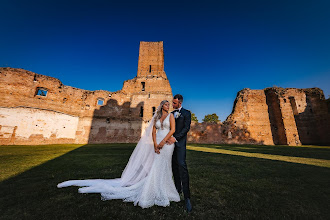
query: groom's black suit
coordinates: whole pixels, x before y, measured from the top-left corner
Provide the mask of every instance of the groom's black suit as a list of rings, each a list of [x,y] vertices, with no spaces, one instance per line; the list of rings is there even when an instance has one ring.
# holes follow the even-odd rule
[[[172,159],[172,168],[174,179],[175,185],[178,192],[184,191],[184,198],[190,198],[189,181],[189,176],[187,167],[186,162],[186,150],[187,134],[190,129],[191,119],[191,112],[181,107],[181,109],[179,112],[179,116],[175,120],[175,132],[173,135],[176,139],[175,146]],[[174,113],[175,111],[171,112]]]

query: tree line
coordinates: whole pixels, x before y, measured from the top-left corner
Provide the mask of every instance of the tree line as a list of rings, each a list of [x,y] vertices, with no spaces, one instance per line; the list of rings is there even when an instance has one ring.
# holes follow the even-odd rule
[[[219,118],[216,113],[212,113],[214,114],[209,114],[205,115],[203,119],[201,120],[204,122],[211,122],[216,123],[220,122]],[[197,115],[196,117],[195,113],[191,113],[191,120],[197,122],[198,122]]]

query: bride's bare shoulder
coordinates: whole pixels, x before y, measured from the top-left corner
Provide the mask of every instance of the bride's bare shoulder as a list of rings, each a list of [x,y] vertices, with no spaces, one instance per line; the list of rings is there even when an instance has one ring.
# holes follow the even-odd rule
[[[175,118],[174,119],[174,115],[175,114],[171,113],[169,118],[171,119],[169,120],[174,120]]]

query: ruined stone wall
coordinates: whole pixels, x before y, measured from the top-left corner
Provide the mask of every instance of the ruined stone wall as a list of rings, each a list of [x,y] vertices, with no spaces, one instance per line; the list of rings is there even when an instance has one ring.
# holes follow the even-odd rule
[[[1,122],[2,144],[9,144],[15,142],[15,144],[23,144],[27,141],[33,143],[34,143],[40,139],[44,141],[56,139],[61,143],[72,143],[76,136],[76,132],[78,127],[79,117],[68,115],[66,114],[48,110],[43,110],[32,108],[20,107],[8,108],[0,107],[1,117]]]
[[[89,91],[63,85],[58,79],[38,74],[21,69],[7,68],[0,68],[0,87],[1,91],[0,102],[2,107],[8,107],[27,106],[42,109],[49,109],[71,115],[75,115],[80,117],[85,116],[92,116],[98,98],[102,98],[106,101],[110,99],[109,95],[113,93],[105,91]],[[46,96],[40,96],[36,94],[38,88],[44,88],[48,91]]]
[[[305,144],[315,144],[330,145],[330,120],[329,99],[325,100],[324,95],[322,90],[317,88],[308,89],[282,88],[274,87],[261,90],[257,90],[243,89],[238,93],[234,103],[233,111],[228,117],[225,122],[216,124],[206,123],[196,123],[192,124],[188,139],[191,143],[219,143],[232,144],[234,143],[241,144],[292,145],[293,146]]]
[[[328,107],[322,90],[318,88],[304,89],[299,89],[291,88],[287,89],[277,88],[272,90],[277,93],[279,97],[279,100],[283,114],[283,120],[286,124],[285,129],[289,146],[293,142],[297,142],[297,145],[302,144],[330,144],[330,133],[329,126],[330,122],[329,117],[330,116]]]
[[[220,144],[225,143],[226,139],[227,139],[225,135],[223,135],[223,125],[221,122],[217,123],[208,123],[206,122],[200,123],[192,121],[190,130],[188,134],[188,142],[191,143],[199,143],[216,144]]]
[[[0,68],[0,144],[35,144],[88,143],[137,142],[159,104],[163,100],[171,101],[173,96],[170,84],[164,70],[163,42],[141,42],[140,46],[137,77],[125,81],[122,89],[116,92],[111,92],[102,90],[90,91],[63,85],[60,80],[21,69],[9,68]],[[274,145],[330,144],[330,100],[325,98],[322,90],[317,88],[308,89],[282,88],[275,87],[262,90],[244,89],[238,92],[232,112],[223,123],[192,123],[188,138],[188,142],[199,143],[258,144]],[[47,91],[46,95],[37,94],[40,89]]]
[[[91,143],[90,131],[94,124],[93,118],[101,118],[104,122],[108,118],[117,118],[122,115],[130,115],[130,98],[121,92],[95,91],[89,91],[63,85],[58,79],[42,75],[36,74],[26,70],[10,68],[0,68],[0,86],[1,90],[0,103],[0,144],[31,144],[74,143]],[[37,95],[38,87],[47,90],[47,95],[43,96]],[[70,125],[68,118],[74,119],[76,125],[74,130]],[[104,103],[102,106],[97,104],[98,99],[102,99]],[[118,138],[125,143],[126,135]],[[63,132],[67,134],[74,132],[75,136],[71,135],[63,136]],[[133,117],[129,119],[141,121],[141,119]],[[30,129],[32,125],[39,129]],[[116,126],[114,120],[111,126]],[[50,117],[58,119],[52,121]],[[108,115],[103,113],[108,110]],[[62,128],[57,126],[63,124]],[[38,123],[43,124],[42,128]],[[14,132],[15,126],[18,129]],[[19,132],[25,130],[23,133]],[[98,110],[105,109],[102,111]]]
[[[244,89],[238,93],[234,103],[233,111],[228,117],[224,123],[225,127],[224,131],[227,135],[229,131],[232,137],[230,142],[239,143],[263,144],[270,145],[274,144],[274,143],[271,137],[271,131],[269,118],[268,111],[268,107],[266,103],[266,97],[263,90],[256,90]]]
[[[143,129],[151,118],[153,111],[163,99],[172,100],[172,91],[162,65],[156,66],[162,74],[155,71],[147,75],[140,75],[124,82],[123,89],[116,92],[112,92],[100,90],[96,91],[90,91],[63,85],[60,80],[21,69],[9,68],[0,68],[0,144],[35,144],[86,143],[133,142],[138,142]],[[139,54],[139,60],[144,60],[143,65],[149,60],[154,59],[154,53],[159,54],[163,53],[162,42],[144,42],[143,54]],[[47,90],[46,96],[37,95],[38,89]],[[163,58],[156,62],[165,62]],[[150,50],[151,57],[148,57],[148,50]],[[152,65],[158,64],[153,61]]]
[[[267,98],[267,104],[269,108],[269,115],[272,132],[273,136],[274,144],[291,145],[301,145],[294,116],[293,110],[291,106],[291,102],[287,97],[287,99],[283,97],[289,90],[278,88],[268,88],[270,89],[265,89],[265,93]],[[297,92],[293,95],[296,95],[297,99],[301,100],[304,92],[301,93]]]
[[[200,143],[237,144],[261,144],[270,145],[274,144],[271,136],[271,132],[268,113],[268,107],[266,103],[266,97],[263,90],[257,90],[243,89],[237,93],[232,112],[223,123],[214,124],[210,123],[199,123],[192,126],[190,133],[189,142]]]

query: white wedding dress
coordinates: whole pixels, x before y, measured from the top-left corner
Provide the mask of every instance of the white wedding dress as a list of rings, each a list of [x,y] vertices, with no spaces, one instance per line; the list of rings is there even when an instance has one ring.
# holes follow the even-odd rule
[[[70,186],[84,186],[77,191],[83,193],[100,193],[102,200],[121,199],[126,202],[131,202],[144,208],[150,207],[154,205],[163,206],[169,206],[170,201],[180,202],[180,197],[175,187],[172,177],[172,165],[171,161],[174,148],[174,144],[170,145],[165,144],[163,148],[160,150],[160,154],[155,154],[152,139],[152,130],[154,117],[149,124],[132,154],[121,177],[117,179],[103,179],[71,180],[63,182],[57,185],[58,188]],[[156,136],[157,144],[161,142],[170,130],[170,114],[163,120],[163,128],[159,119],[156,123],[155,126],[157,130]]]

